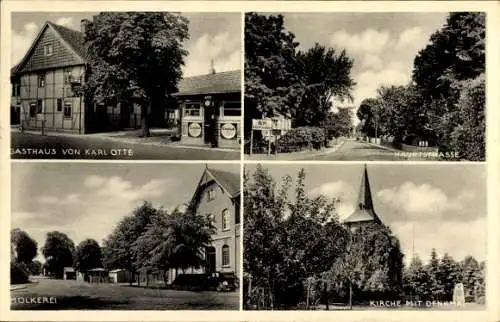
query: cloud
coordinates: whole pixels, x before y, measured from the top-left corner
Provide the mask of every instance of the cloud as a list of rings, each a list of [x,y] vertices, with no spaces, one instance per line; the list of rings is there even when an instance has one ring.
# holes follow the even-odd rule
[[[340,106],[353,105],[358,109],[362,100],[366,98],[376,97],[376,91],[381,86],[396,85],[407,85],[410,81],[414,58],[420,49],[424,48],[428,41],[430,34],[418,26],[411,26],[398,32],[390,32],[387,30],[378,30],[370,28],[364,30],[357,33],[350,33],[344,30],[338,31],[332,34],[330,38],[332,45],[346,50],[349,56],[354,58],[353,77],[357,84],[353,92],[354,102],[352,103],[339,104]],[[360,122],[356,118],[355,123]]]
[[[184,76],[189,76],[205,74],[209,72],[212,59],[214,63],[214,69],[218,72],[241,69],[241,44],[240,37],[234,37],[234,35],[226,31],[214,35],[204,34],[194,41],[188,48],[189,54],[186,60],[186,64],[184,70]]]
[[[55,22],[55,24],[61,25],[66,27],[75,29],[75,27],[77,27],[74,21],[74,18],[72,17],[59,17]]]
[[[84,185],[86,187],[92,188],[93,187],[98,187],[105,183],[105,178],[101,176],[95,175],[90,175],[85,178]]]
[[[388,31],[380,31],[369,28],[360,33],[354,33],[352,34],[344,30],[335,32],[332,36],[332,45],[342,48],[345,48],[348,53],[358,54],[359,53],[379,53],[385,50],[387,45],[391,41],[391,37]]]
[[[52,205],[56,204],[60,205],[64,205],[73,204],[79,202],[79,194],[72,193],[74,194],[69,194],[67,195],[63,198],[62,199],[56,196],[47,196],[43,195],[38,198],[38,202],[41,204]]]
[[[29,22],[24,25],[23,30],[19,31],[12,30],[11,43],[11,55],[12,65],[16,64],[21,60],[28,50],[35,38],[40,27],[33,22]]]
[[[338,215],[341,220],[352,214],[354,210],[354,206],[356,199],[356,195],[355,191],[352,186],[348,183],[344,181],[335,181],[326,183],[314,188],[310,192],[310,196],[317,196],[322,195],[330,199],[338,199],[339,201],[336,205],[336,210]]]
[[[392,224],[391,228],[400,241],[402,250],[405,255],[405,262],[409,263],[413,255],[417,255],[426,263],[429,259],[432,248],[436,248],[437,252],[441,258],[446,252],[456,260],[462,260],[465,256],[470,255],[479,260],[486,260],[486,237],[487,221],[486,216],[469,221],[448,221],[436,220],[420,222],[401,222]],[[463,238],[466,236],[474,236],[474,238]]]
[[[101,176],[91,175],[86,177],[83,183],[83,189],[77,193],[70,191],[63,197],[44,195],[36,199],[39,205],[35,211],[23,211],[13,212],[11,218],[12,228],[18,227],[28,232],[38,243],[41,248],[45,242],[45,236],[47,232],[58,230],[65,233],[77,244],[88,237],[100,242],[112,232],[117,223],[124,217],[132,214],[133,210],[141,204],[143,200],[148,200],[165,195],[167,188],[174,185],[173,180],[166,180],[152,179],[140,184],[133,184],[119,176]],[[156,200],[153,206],[172,206],[163,204],[161,200]]]
[[[456,196],[451,197],[446,194],[440,189],[427,184],[423,184],[417,185],[412,182],[406,182],[398,187],[382,190],[377,193],[379,200],[398,212],[405,213],[404,219],[435,220],[439,218],[444,218],[452,212],[456,221],[465,215],[458,214],[466,208],[467,204],[471,202],[474,197],[473,191],[463,191]],[[398,215],[395,219],[400,218]]]

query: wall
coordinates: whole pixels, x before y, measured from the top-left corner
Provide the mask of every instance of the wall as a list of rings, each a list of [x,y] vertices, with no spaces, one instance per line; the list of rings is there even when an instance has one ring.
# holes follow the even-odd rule
[[[212,182],[203,190],[198,207],[198,213],[205,215],[212,215],[214,224],[216,228],[216,233],[212,236],[213,240],[213,245],[216,250],[216,270],[223,272],[234,272],[239,276],[239,244],[235,235],[239,235],[239,225],[236,224],[236,205],[223,190],[223,189],[214,182]],[[227,268],[222,266],[222,246],[228,244],[230,253],[230,264]],[[225,230],[222,230],[222,213],[224,209],[228,209],[230,212],[229,229]],[[214,199],[210,201],[208,199],[208,193],[209,189],[213,189],[215,194]]]
[[[38,87],[38,73],[32,73],[21,75],[21,87],[20,91],[21,107],[21,118],[22,124],[25,129],[34,129],[41,130],[43,122],[45,122],[45,127],[48,131],[55,130],[70,131],[80,133],[84,133],[84,109],[83,98],[75,95],[71,88],[71,84],[64,84],[64,71],[71,71],[72,77],[78,77],[84,73],[83,66],[74,66],[70,68],[49,70],[45,72],[45,83],[44,87]],[[30,116],[30,104],[37,104],[37,100],[42,100],[43,113]],[[64,106],[65,102],[71,104],[71,117],[64,116]],[[59,111],[57,108],[57,102],[59,98],[61,101],[61,107]]]

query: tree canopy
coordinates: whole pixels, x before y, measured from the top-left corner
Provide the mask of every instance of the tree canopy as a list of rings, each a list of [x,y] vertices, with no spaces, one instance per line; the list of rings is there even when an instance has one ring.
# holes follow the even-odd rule
[[[38,247],[37,242],[33,239],[24,231],[18,228],[16,228],[11,230],[11,245],[13,246],[14,254],[14,260],[21,263],[30,264],[36,256],[38,252],[37,247]]]
[[[74,262],[73,267],[80,271],[87,271],[94,268],[102,268],[102,256],[101,249],[98,243],[93,239],[85,239],[77,246],[75,251],[74,258]]]
[[[61,278],[63,275],[64,267],[72,267],[73,263],[73,255],[75,250],[75,246],[73,241],[64,233],[57,231],[53,231],[48,233],[47,232],[45,244],[42,249],[42,254],[44,255],[47,265],[47,267],[50,273],[57,278]]]
[[[88,78],[85,84],[84,90],[88,97],[92,97],[95,103],[108,102],[117,103],[125,101],[141,105],[142,136],[149,136],[149,116],[154,109],[164,108],[164,103],[167,96],[177,91],[177,84],[183,74],[181,68],[187,55],[183,42],[189,38],[188,29],[188,19],[178,14],[163,12],[103,12],[93,17],[92,21],[88,23],[85,35],[85,42],[89,57],[89,65]]]

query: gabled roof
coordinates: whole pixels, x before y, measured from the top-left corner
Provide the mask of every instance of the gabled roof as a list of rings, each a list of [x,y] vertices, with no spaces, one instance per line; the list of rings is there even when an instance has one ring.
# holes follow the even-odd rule
[[[78,31],[62,26],[55,24],[51,22],[47,21],[43,25],[35,39],[32,43],[29,49],[20,62],[11,69],[11,76],[14,76],[24,65],[36,47],[37,44],[44,33],[50,27],[54,32],[55,36],[71,51],[73,52],[80,62],[81,64],[85,64],[86,54],[84,43],[84,37],[82,33]]]
[[[214,181],[228,194],[231,199],[237,198],[240,194],[240,178],[238,174],[233,173],[221,170],[217,170],[206,167],[199,181],[192,199],[192,201],[198,200],[199,195],[204,187],[209,183]]]
[[[358,222],[374,222],[382,224],[382,222],[376,213],[374,208],[370,185],[368,175],[367,168],[365,164],[364,169],[361,181],[359,193],[355,211],[348,217],[344,221],[345,224],[348,224]]]
[[[233,93],[241,92],[241,70],[236,70],[234,71],[230,71],[196,76],[183,78],[179,83],[178,89],[178,93],[175,93],[174,96],[201,95],[206,94]]]

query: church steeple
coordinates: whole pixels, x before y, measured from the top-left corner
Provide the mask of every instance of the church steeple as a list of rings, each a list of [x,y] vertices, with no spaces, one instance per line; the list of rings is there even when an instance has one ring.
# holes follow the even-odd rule
[[[347,218],[344,221],[345,224],[350,227],[358,227],[363,224],[367,224],[373,222],[380,224],[382,223],[375,211],[373,202],[371,189],[368,174],[367,167],[365,163],[361,181],[360,188],[357,201],[354,212]]]

